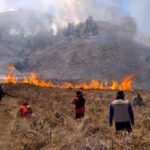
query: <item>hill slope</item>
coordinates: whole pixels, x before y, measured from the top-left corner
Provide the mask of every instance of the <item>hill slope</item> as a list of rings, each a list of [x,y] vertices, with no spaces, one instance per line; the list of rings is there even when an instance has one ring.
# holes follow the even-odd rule
[[[51,27],[52,23],[52,18],[50,15],[28,10],[18,10],[20,11],[0,13],[0,57],[1,59],[0,64],[1,68],[4,65],[9,63],[14,64],[17,70],[21,72],[28,72],[35,71],[48,79],[89,79],[110,80],[114,79],[119,80],[124,76],[128,74],[135,73],[136,79],[135,87],[138,85],[143,88],[149,88],[149,72],[150,74],[149,61],[146,60],[150,54],[150,48],[134,41],[134,37],[136,34],[136,28],[132,31],[133,25],[128,29],[124,26],[115,25],[108,22],[96,21],[90,17],[85,21],[76,26],[72,24],[68,24],[68,28],[59,30],[57,35],[53,35],[53,31]],[[1,73],[5,70],[1,69],[0,71]]]

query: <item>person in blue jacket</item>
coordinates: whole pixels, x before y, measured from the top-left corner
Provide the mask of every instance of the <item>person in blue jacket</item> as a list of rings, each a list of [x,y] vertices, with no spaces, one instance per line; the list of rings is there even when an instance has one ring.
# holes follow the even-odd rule
[[[113,125],[113,121],[114,119],[116,131],[128,131],[130,133],[132,131],[131,124],[131,122],[133,126],[134,124],[134,114],[132,108],[132,107],[129,101],[124,99],[125,97],[125,95],[123,91],[118,91],[116,95],[116,100],[112,101],[111,105],[110,103],[109,112],[109,123],[111,127]]]

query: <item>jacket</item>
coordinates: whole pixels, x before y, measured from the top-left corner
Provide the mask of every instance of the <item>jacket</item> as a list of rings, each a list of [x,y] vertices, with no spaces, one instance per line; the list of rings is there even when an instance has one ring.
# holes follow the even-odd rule
[[[29,109],[30,110],[32,110],[30,106],[31,105],[26,105],[28,106],[21,106],[19,109],[20,114],[22,117],[26,117],[30,115]]]
[[[111,124],[114,118],[115,123],[116,122],[121,122],[132,121],[130,122],[134,123],[134,115],[131,104],[130,103],[128,100],[124,100],[118,99],[120,100],[114,100],[111,104],[109,108],[109,121]]]
[[[85,111],[85,101],[83,102],[84,103],[79,106],[77,106],[79,101],[79,98],[78,97],[74,97],[72,101],[72,104],[76,105],[75,106],[75,112],[78,113],[84,113]]]

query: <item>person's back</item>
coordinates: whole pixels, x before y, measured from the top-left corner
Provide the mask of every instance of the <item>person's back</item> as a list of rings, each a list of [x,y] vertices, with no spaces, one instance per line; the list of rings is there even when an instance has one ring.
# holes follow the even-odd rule
[[[82,95],[85,99],[87,95],[85,94],[83,88],[80,88],[79,90],[82,94]]]
[[[143,99],[139,93],[135,98],[134,101],[134,105],[138,105],[139,106],[143,105]]]
[[[76,95],[72,101],[73,102],[71,103],[75,105],[76,119],[84,117],[85,109],[85,99],[80,91],[77,91]]]
[[[121,91],[120,91],[117,93],[116,100],[113,101],[110,106],[109,111],[109,122],[111,127],[113,120],[114,119],[116,130],[116,131],[125,130],[129,132],[131,132],[132,128],[131,127],[130,121],[133,125],[134,123],[134,115],[132,109],[132,107],[129,101],[128,100],[124,100],[124,96],[125,96],[123,92]]]
[[[115,100],[112,102],[112,106],[114,110],[114,121],[117,122],[129,121],[130,120],[128,110],[129,105],[129,101],[127,100]]]

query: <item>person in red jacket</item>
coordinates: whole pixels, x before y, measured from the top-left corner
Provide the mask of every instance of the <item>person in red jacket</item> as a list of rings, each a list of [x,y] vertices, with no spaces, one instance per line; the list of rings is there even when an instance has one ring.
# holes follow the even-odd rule
[[[19,109],[20,115],[23,117],[30,117],[32,113],[32,109],[30,105],[28,103],[24,103]]]
[[[76,119],[83,118],[84,117],[85,109],[85,103],[86,101],[81,91],[77,91],[76,94],[77,95],[73,98],[72,103],[73,104],[75,105],[75,114],[76,112],[75,117]]]

